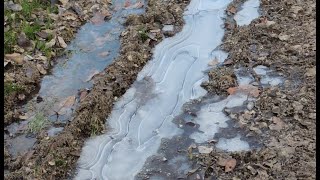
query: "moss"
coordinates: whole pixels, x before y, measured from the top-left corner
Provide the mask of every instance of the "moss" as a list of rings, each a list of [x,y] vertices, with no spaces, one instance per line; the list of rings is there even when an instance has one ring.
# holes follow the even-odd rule
[[[149,38],[146,31],[146,28],[142,27],[141,26],[138,30],[139,35],[141,39],[143,42],[147,40]]]

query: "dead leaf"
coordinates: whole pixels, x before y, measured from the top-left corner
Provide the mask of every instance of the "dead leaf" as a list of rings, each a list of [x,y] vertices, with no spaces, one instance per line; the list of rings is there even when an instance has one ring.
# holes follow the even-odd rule
[[[126,0],[124,6],[125,8],[129,7],[131,3],[130,0]]]
[[[230,159],[228,159],[225,165],[225,172],[229,172],[233,170],[235,168],[237,160],[236,162],[236,159],[232,158]]]
[[[236,12],[236,8],[233,6],[231,6],[227,11],[233,14],[237,13]]]
[[[208,154],[213,151],[213,148],[211,147],[202,146],[198,146],[198,149],[199,153],[204,154]]]
[[[60,108],[59,106],[58,114],[62,115],[66,113],[68,109],[70,109],[74,104],[76,99],[74,95],[72,96],[70,96],[68,97],[60,103]]]
[[[6,67],[6,66],[9,62],[4,61],[4,67]]]
[[[60,47],[65,48],[67,47],[67,45],[62,37],[58,36],[58,41],[60,45]]]
[[[95,14],[91,19],[92,24],[97,25],[101,24],[106,20],[104,20],[106,16],[99,12]]]
[[[88,77],[85,81],[86,82],[90,81],[94,76],[100,73],[100,71],[99,71],[95,69],[96,70],[94,70],[90,73]]]
[[[316,67],[311,68],[307,69],[307,72],[305,74],[306,76],[313,77],[316,75]]]
[[[233,63],[233,60],[231,59],[227,59],[229,60],[224,61],[223,65],[224,63],[224,65],[228,65]]]
[[[210,66],[217,66],[215,65],[219,64],[219,62],[217,58],[215,56],[214,60],[211,61],[207,64]]]
[[[36,66],[39,72],[44,75],[48,73],[47,72],[41,64],[37,64]]]
[[[88,94],[89,93],[85,90],[84,92],[83,90],[80,94],[80,102],[82,102]]]
[[[62,5],[65,6],[68,2],[70,0],[59,0]]]
[[[259,91],[258,87],[250,85],[241,85],[237,87],[232,87],[228,88],[227,92],[231,95],[236,93],[239,92],[245,93],[253,97],[258,97],[260,93],[260,89]]]
[[[14,53],[10,54],[6,54],[5,57],[6,58],[9,60],[13,61],[14,62],[19,65],[22,65],[23,63],[24,56],[18,53]]]
[[[54,46],[56,42],[56,38],[53,38],[53,39],[46,43],[45,45],[48,49],[49,48]]]
[[[278,35],[278,38],[282,41],[287,41],[290,37],[290,36],[282,33]]]
[[[49,35],[48,33],[44,31],[41,31],[37,33],[38,36],[44,39],[46,39],[50,36]]]
[[[273,118],[272,116],[272,122],[275,124],[271,124],[269,127],[269,129],[274,130],[281,131],[279,130],[283,129],[284,125],[285,125],[283,121],[279,118],[274,116]]]
[[[54,166],[55,165],[55,161],[49,161],[48,163],[50,166]]]

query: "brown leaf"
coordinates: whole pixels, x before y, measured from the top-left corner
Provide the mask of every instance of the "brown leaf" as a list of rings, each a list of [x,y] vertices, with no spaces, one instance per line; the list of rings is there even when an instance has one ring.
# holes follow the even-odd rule
[[[217,66],[215,65],[219,64],[219,62],[217,58],[215,56],[214,60],[211,61],[207,64],[210,66]]]
[[[237,13],[236,12],[236,8],[233,6],[231,6],[227,11],[233,14]]]
[[[14,62],[19,65],[22,65],[23,64],[23,60],[24,56],[18,53],[13,53],[11,54],[6,54],[5,57],[6,58],[9,60],[13,61]]]
[[[23,94],[19,94],[18,97],[18,99],[22,101],[23,100],[24,100],[26,96]]]
[[[214,149],[212,147],[200,146],[198,146],[198,149],[199,153],[204,154],[208,154]]]
[[[80,94],[80,102],[82,102],[88,94],[89,93],[85,90],[84,92],[83,90]]]
[[[41,31],[37,33],[38,36],[44,39],[46,39],[50,36],[49,35],[48,33],[44,31]]]
[[[58,111],[58,114],[62,115],[66,113],[67,111],[67,109],[71,108],[74,104],[76,99],[74,95],[72,96],[70,96],[65,99],[65,100],[60,103],[60,107]]]
[[[316,67],[311,68],[307,69],[307,72],[305,74],[306,76],[313,77],[316,75]]]
[[[124,8],[127,9],[136,9],[141,8],[145,5],[140,1],[136,3],[130,6],[130,5]]]
[[[56,43],[56,38],[53,38],[53,39],[46,43],[45,46],[48,48],[53,47]]]
[[[60,45],[60,47],[65,48],[67,47],[67,45],[62,37],[58,36],[58,41]]]
[[[44,75],[48,73],[47,72],[41,64],[37,64],[36,66],[39,72]]]
[[[275,124],[272,124],[268,127],[272,130],[274,130],[281,131],[279,130],[283,129],[284,125],[285,125],[283,121],[279,118],[274,116],[273,118],[272,116],[272,122]]]
[[[223,65],[224,63],[224,65],[228,65],[233,63],[233,60],[231,59],[227,59],[229,60],[224,61]]]
[[[225,165],[225,172],[229,172],[233,170],[235,168],[237,160],[236,162],[236,159],[232,158],[230,159],[228,159]]]
[[[250,85],[241,85],[237,87],[232,87],[228,88],[227,92],[231,95],[236,93],[239,92],[245,93],[249,95],[254,97],[258,97],[260,93],[260,89],[259,91],[258,87]]]
[[[130,6],[131,4],[130,0],[126,0],[124,6],[126,8]]]

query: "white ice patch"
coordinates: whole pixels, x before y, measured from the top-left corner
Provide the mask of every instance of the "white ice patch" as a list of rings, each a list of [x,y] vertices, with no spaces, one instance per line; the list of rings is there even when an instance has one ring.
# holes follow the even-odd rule
[[[208,69],[208,64],[211,60],[212,53],[216,47],[220,45],[224,34],[223,26],[224,22],[222,18],[227,5],[232,1],[230,0],[192,0],[184,17],[186,23],[181,32],[173,37],[165,39],[156,46],[153,57],[138,75],[137,80],[132,87],[119,100],[116,104],[107,121],[109,130],[107,134],[96,137],[86,142],[78,162],[78,173],[75,179],[109,179],[113,180],[132,179],[142,168],[147,158],[156,153],[160,145],[162,138],[171,138],[182,133],[182,130],[177,127],[172,121],[174,117],[181,113],[182,105],[187,102],[192,98],[198,98],[206,93],[201,89],[200,85],[206,78],[204,71]]]
[[[199,131],[201,132],[195,132],[190,135],[190,138],[195,140],[196,143],[203,143],[212,139],[213,139],[214,135],[218,132],[220,128],[225,128],[228,126],[226,122],[231,119],[229,117],[224,114],[223,110],[225,107],[230,108],[241,106],[242,106],[244,102],[248,99],[248,96],[244,94],[240,93],[236,93],[227,97],[227,98],[221,101],[216,102],[202,107],[200,111],[198,112],[197,117],[195,120],[195,123],[199,124]]]
[[[249,25],[253,19],[254,19],[259,17],[259,13],[258,11],[260,3],[260,1],[258,0],[247,0],[242,6],[242,10],[239,11],[234,17],[234,18],[236,21],[237,25],[241,26],[245,25]]]
[[[276,86],[282,83],[284,79],[279,76],[271,76],[267,74],[269,74],[273,71],[271,70],[267,67],[262,65],[259,65],[254,68],[253,68],[256,74],[257,74],[262,77],[261,78],[260,80],[261,84],[265,85]]]
[[[216,143],[216,148],[227,151],[246,151],[250,150],[250,146],[249,146],[248,142],[244,141],[239,138],[241,138],[240,135],[237,135],[236,137],[229,139],[224,138],[220,138],[217,144]]]

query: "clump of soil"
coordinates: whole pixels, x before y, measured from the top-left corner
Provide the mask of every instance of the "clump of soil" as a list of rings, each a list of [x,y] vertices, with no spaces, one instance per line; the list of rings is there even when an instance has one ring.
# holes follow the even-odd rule
[[[227,95],[227,90],[228,88],[237,86],[237,81],[236,76],[233,71],[232,69],[225,67],[219,67],[217,68],[212,70],[208,73],[209,79],[209,81],[208,82],[204,82],[202,85],[208,92],[213,93],[220,95]]]
[[[285,1],[269,0],[271,1],[261,1],[261,17],[252,21],[250,25],[227,29],[222,48],[230,54],[226,60],[230,63],[227,68],[231,70],[238,66],[251,68],[260,65],[268,66],[286,79],[283,85],[272,87],[264,87],[256,101],[253,110],[255,114],[242,125],[262,140],[264,146],[259,149],[252,150],[248,152],[236,152],[232,153],[214,151],[209,155],[200,155],[198,160],[205,166],[207,177],[214,176],[220,179],[315,179],[316,167],[315,159],[316,153],[315,144],[316,132],[315,85],[315,65],[316,61],[315,54],[316,47],[315,40],[315,2],[310,0],[304,1],[291,0]],[[228,157],[236,159],[236,166],[232,171],[226,172],[224,166],[219,165],[219,157],[224,158]],[[241,114],[233,118],[236,122],[240,122],[246,114]],[[214,83],[215,79],[210,78],[209,83]],[[229,19],[233,15],[229,13]],[[233,6],[240,2],[236,1]]]
[[[121,48],[119,57],[101,73],[94,78],[94,86],[88,95],[81,103],[74,118],[64,129],[58,136],[50,138],[38,136],[38,143],[29,158],[20,162],[20,168],[10,168],[16,170],[6,175],[6,179],[15,179],[24,177],[33,178],[39,178],[64,179],[72,176],[76,167],[76,163],[85,140],[90,136],[97,135],[105,131],[105,120],[111,111],[114,103],[119,97],[123,95],[135,80],[138,74],[149,59],[151,58],[152,48],[162,40],[164,36],[161,30],[164,24],[171,23],[175,28],[175,32],[181,31],[183,23],[182,14],[189,1],[175,1],[171,0],[166,2],[150,0],[147,7],[146,14],[142,15],[133,15],[129,17],[126,23],[127,27],[121,34]],[[11,163],[5,165],[9,167]]]

